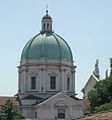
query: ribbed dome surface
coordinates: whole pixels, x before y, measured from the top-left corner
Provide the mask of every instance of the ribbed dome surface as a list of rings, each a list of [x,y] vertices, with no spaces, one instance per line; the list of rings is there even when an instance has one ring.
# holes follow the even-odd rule
[[[42,20],[47,19],[51,19],[52,21],[52,19],[49,15],[45,15],[42,19]]]
[[[72,53],[70,48],[64,39],[58,35],[52,32],[46,32],[44,33],[40,33],[35,36],[30,40],[28,42],[24,48],[21,56],[21,60],[26,59],[31,59],[42,58],[57,59],[65,59],[73,61]]]

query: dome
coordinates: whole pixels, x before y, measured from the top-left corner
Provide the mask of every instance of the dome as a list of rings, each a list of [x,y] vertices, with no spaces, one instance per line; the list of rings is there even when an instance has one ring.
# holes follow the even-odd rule
[[[35,36],[30,40],[28,42],[24,48],[21,56],[21,60],[26,59],[32,59],[41,58],[56,59],[64,59],[68,60],[73,61],[72,53],[70,48],[64,39],[58,35],[53,32],[41,32]]]
[[[46,10],[46,15],[41,19],[43,20],[47,19],[52,20],[51,16],[48,15],[48,10]]]
[[[63,38],[56,34],[52,31],[52,19],[48,14],[48,10],[46,10],[46,14],[42,19],[41,21],[42,25],[42,29],[40,33],[35,36],[30,40],[28,42],[24,48],[21,56],[21,60],[35,59],[40,58],[38,59],[44,58],[59,60],[63,59],[73,61],[72,53],[70,48],[66,42]]]
[[[48,19],[52,20],[51,16],[47,15],[46,15],[41,19],[43,20]]]

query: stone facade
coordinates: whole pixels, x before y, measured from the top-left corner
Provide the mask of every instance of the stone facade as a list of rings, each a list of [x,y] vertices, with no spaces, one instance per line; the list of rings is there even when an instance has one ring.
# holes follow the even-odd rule
[[[67,119],[83,117],[84,115],[83,103],[81,99],[76,98],[75,85],[75,71],[76,66],[74,65],[72,53],[70,48],[66,41],[61,37],[53,32],[52,29],[52,18],[48,15],[48,11],[46,11],[46,15],[42,18],[42,28],[41,32],[28,41],[23,50],[21,57],[20,65],[18,67],[18,92],[16,95],[16,100],[19,104],[17,108],[20,112],[23,117],[28,118],[33,118],[31,119],[38,118],[40,119],[45,118],[52,118],[58,119],[58,118],[62,119],[66,118]]]
[[[51,91],[58,92],[62,91],[65,92],[71,92],[75,94],[75,67],[72,62],[66,60],[62,60],[61,62],[58,60],[52,60],[34,59],[32,60],[22,61],[20,66],[18,67],[19,69],[19,92],[22,93],[35,91],[33,92],[47,92]],[[56,88],[55,90],[51,90],[50,87],[50,76],[56,76]],[[36,82],[36,88],[35,90],[31,90],[31,77],[34,76],[35,76],[37,81]],[[67,78],[70,78],[70,85],[69,90],[67,90]],[[46,63],[48,64],[42,64],[42,62]],[[52,61],[52,65],[51,63]]]
[[[20,102],[20,110],[21,114],[27,118],[58,118],[58,108],[65,112],[63,117],[66,118],[78,118],[84,115],[82,102],[80,99],[76,99],[75,96],[75,67],[72,62],[66,60],[62,60],[61,62],[58,60],[49,60],[47,59],[45,60],[41,59],[39,60],[35,59],[32,60],[26,60],[28,61],[23,60],[18,68],[19,68],[19,88],[18,92],[17,97]],[[50,89],[50,76],[56,76],[56,89],[54,90]],[[34,76],[35,76],[37,81],[36,82],[36,89],[32,90],[31,87],[31,77]],[[68,91],[67,84],[67,78],[70,78],[69,90]],[[50,63],[50,64],[42,64],[43,60],[44,62],[45,63]],[[29,64],[27,63],[33,63],[31,64],[27,65]],[[51,61],[52,61],[52,65],[51,62]]]
[[[83,103],[82,100],[74,98],[71,96],[65,94],[65,93],[60,92],[50,97],[42,102],[39,103],[36,101],[40,98],[36,99],[32,98],[31,99],[29,98],[25,98],[25,96],[22,100],[21,98],[21,103],[20,110],[22,115],[26,117],[24,118],[59,118],[59,114],[63,115],[63,118],[67,118],[65,119],[72,118],[76,118],[83,117],[84,115],[83,107]]]
[[[75,92],[75,70],[76,66],[74,65],[72,53],[70,48],[63,38],[56,34],[52,31],[52,18],[48,15],[48,11],[46,11],[46,15],[42,18],[42,28],[41,32],[37,35],[30,41],[28,42],[23,50],[21,59],[20,64],[18,68],[19,80],[18,87],[17,100],[19,101],[21,114],[27,118],[78,118],[83,116],[84,115],[83,106],[83,101],[75,97],[76,93]],[[57,49],[52,49],[53,47]]]
[[[83,98],[86,99],[88,98],[88,94],[91,90],[95,90],[95,88],[94,88],[98,80],[94,75],[91,75],[88,80],[87,82],[82,90],[83,94]]]

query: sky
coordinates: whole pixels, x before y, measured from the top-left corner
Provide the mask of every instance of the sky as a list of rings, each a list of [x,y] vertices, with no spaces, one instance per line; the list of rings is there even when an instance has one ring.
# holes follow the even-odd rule
[[[78,97],[82,97],[81,89],[83,88],[93,71],[96,59],[99,59],[99,66],[101,79],[105,78],[105,73],[106,69],[109,69],[109,60],[112,56],[112,0],[0,0],[0,96],[12,96],[16,94],[18,90],[18,72],[17,65],[19,67],[21,54],[24,47],[28,40],[40,32],[41,28],[41,20],[45,13],[46,8],[46,4],[48,4],[49,13],[53,20],[53,28],[54,32],[64,38],[69,45],[72,51],[74,59],[74,65],[77,65],[76,72],[76,90]]]

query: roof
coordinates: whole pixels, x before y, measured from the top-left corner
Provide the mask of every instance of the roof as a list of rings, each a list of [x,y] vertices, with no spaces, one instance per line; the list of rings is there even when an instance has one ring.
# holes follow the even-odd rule
[[[91,114],[91,115],[86,116],[82,118],[78,118],[78,119],[61,119],[61,120],[112,120],[112,110],[106,111],[101,113],[97,113],[97,114]],[[56,119],[52,119],[51,117],[50,119],[41,119],[41,120],[56,120]],[[40,120],[40,119],[23,119],[23,120]],[[58,119],[57,119],[58,120]],[[60,120],[60,119],[59,120]]]
[[[16,99],[15,97],[0,97],[0,105],[4,105],[6,102],[6,101],[10,99],[13,103],[13,105],[18,106],[19,104],[19,103]]]
[[[75,119],[78,120],[112,120],[112,110],[108,110],[110,111],[107,111],[95,114],[92,114],[79,119]]]
[[[48,19],[52,20],[51,16],[47,15],[45,15],[42,19],[42,20],[47,19]]]
[[[84,87],[81,91],[83,92],[83,91],[89,83],[92,79],[93,81],[93,79],[90,78],[94,78],[94,80],[96,80],[97,83],[98,79],[92,74],[89,78]]]
[[[81,105],[81,103],[78,103],[79,100],[81,101],[83,100],[78,99],[80,100],[76,99],[78,100],[76,100],[62,92],[60,92],[56,94],[49,98],[45,100],[36,106],[38,106],[38,107],[42,105],[44,105],[49,102],[51,102],[49,101],[57,98],[55,97],[63,97],[61,96],[66,97],[66,100],[68,98],[69,99],[74,102],[75,102],[79,105]]]
[[[47,19],[48,19],[52,20],[51,16],[48,15],[48,10],[46,10],[46,14],[42,19],[42,20]]]
[[[66,41],[61,37],[53,32],[47,32],[43,33],[40,33],[35,36],[30,40],[28,42],[25,46],[22,53],[21,58],[21,60],[26,59],[26,60],[31,59],[42,58],[57,59],[64,59],[68,60],[73,61],[72,53],[70,48]]]
[[[34,96],[35,95],[29,95],[23,98],[24,99],[32,99],[30,100],[34,99],[37,99],[42,100],[42,98]]]

